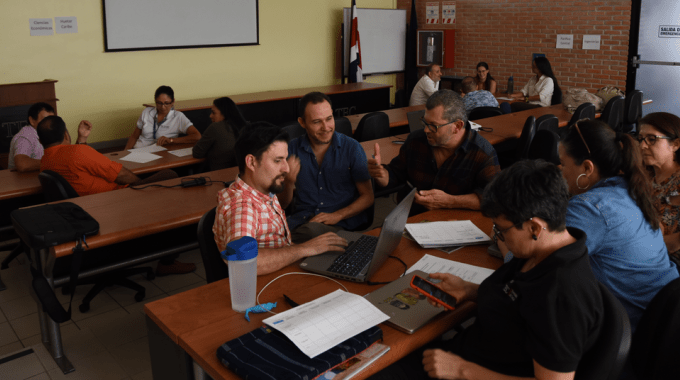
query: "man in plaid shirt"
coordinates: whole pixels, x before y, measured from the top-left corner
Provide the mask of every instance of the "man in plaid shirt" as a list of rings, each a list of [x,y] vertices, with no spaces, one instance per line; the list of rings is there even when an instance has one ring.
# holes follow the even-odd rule
[[[429,210],[447,208],[463,208],[480,210],[480,197],[485,187],[500,170],[497,156],[493,146],[476,132],[466,127],[467,116],[462,98],[451,90],[440,90],[432,95],[427,101],[425,114],[422,120],[425,128],[410,134],[397,156],[387,165],[382,165],[379,145],[375,144],[374,158],[368,160],[369,173],[374,178],[377,185],[383,187],[393,187],[407,182],[418,189],[411,211],[413,215]],[[400,193],[400,200],[406,193]]]
[[[291,169],[287,160],[288,154],[288,134],[280,128],[265,122],[258,122],[245,129],[237,140],[235,149],[239,167],[239,175],[229,188],[222,190],[218,193],[218,203],[215,223],[213,229],[215,240],[220,251],[226,250],[226,244],[243,236],[251,236],[258,241],[259,247],[257,267],[259,275],[270,273],[282,268],[302,258],[319,254],[329,251],[343,251],[347,244],[346,240],[331,232],[321,235],[302,244],[292,245],[290,232],[286,220],[285,214],[275,194],[280,193],[283,189],[284,178]]]

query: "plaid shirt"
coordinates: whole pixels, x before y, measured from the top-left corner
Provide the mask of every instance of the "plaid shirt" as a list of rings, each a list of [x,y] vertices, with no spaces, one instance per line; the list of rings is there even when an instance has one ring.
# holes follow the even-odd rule
[[[284,212],[281,207],[277,197],[273,195],[266,195],[254,189],[238,177],[229,188],[221,190],[218,194],[218,203],[215,222],[213,228],[214,237],[219,250],[225,251],[227,243],[243,236],[250,236],[256,239],[260,248],[278,248],[291,245],[291,239]]]
[[[420,190],[438,189],[452,195],[461,195],[476,193],[481,197],[483,191],[486,186],[500,170],[498,159],[495,150],[492,145],[475,131],[467,130],[464,139],[453,155],[446,160],[439,168],[437,166],[432,147],[428,143],[424,129],[410,134],[397,156],[386,167],[389,172],[389,187],[397,186],[408,181]],[[413,203],[411,215],[426,211],[424,207],[418,204]],[[405,196],[410,189],[404,189],[399,195],[399,201]]]

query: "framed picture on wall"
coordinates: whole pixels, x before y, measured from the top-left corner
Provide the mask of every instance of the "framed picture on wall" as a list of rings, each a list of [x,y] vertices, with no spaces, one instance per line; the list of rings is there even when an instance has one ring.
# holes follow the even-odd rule
[[[440,30],[420,30],[417,32],[418,36],[417,52],[418,50],[417,65],[420,66],[426,66],[433,63],[438,65],[443,66],[443,36],[444,32]]]

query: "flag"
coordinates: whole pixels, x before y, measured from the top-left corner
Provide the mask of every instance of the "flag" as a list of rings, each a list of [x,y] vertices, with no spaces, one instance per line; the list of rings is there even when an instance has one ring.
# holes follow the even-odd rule
[[[350,49],[349,76],[349,82],[352,83],[363,82],[362,71],[362,65],[360,47],[360,40],[358,26],[357,8],[356,5],[355,0],[352,0],[352,17],[351,26]]]
[[[410,20],[407,31],[405,55],[405,89],[409,97],[418,80],[417,61],[417,28],[418,30],[415,0],[412,1]]]

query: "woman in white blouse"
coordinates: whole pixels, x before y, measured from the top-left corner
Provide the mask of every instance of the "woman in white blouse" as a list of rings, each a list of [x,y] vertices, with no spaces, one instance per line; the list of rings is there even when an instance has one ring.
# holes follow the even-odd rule
[[[524,87],[520,92],[515,92],[510,96],[516,101],[511,104],[512,112],[553,105],[561,103],[562,93],[551,67],[550,63],[546,57],[536,57],[532,62],[532,72],[535,74]]]

